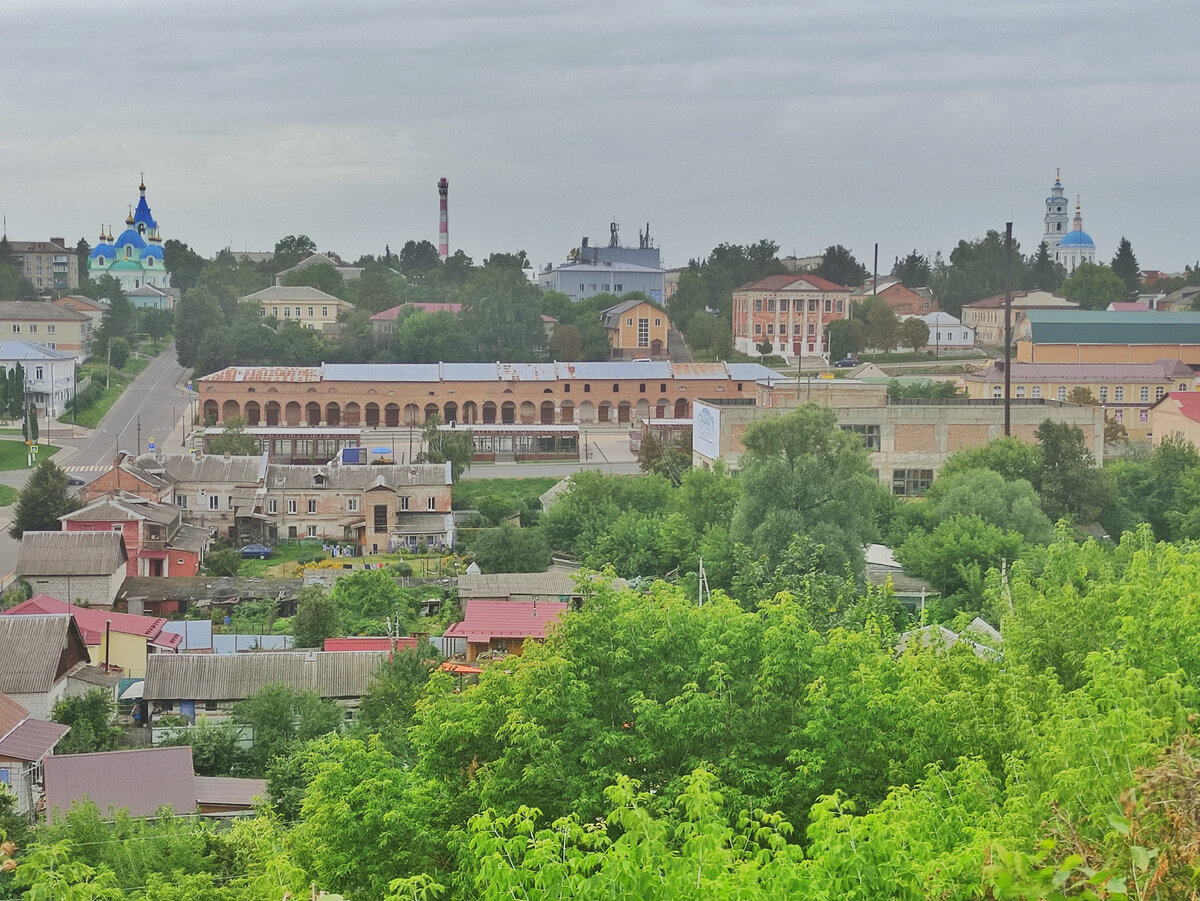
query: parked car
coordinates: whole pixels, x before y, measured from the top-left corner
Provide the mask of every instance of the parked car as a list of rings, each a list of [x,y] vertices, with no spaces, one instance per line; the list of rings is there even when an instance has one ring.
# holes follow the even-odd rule
[[[85,480],[76,476],[68,476],[67,483],[69,487],[81,487],[87,484]]]
[[[249,544],[241,548],[241,558],[249,558],[266,559],[272,556],[273,552],[272,548],[261,544]]]
[[[851,368],[856,367],[860,364],[858,358],[853,356],[847,356],[835,362],[834,366],[837,368]]]

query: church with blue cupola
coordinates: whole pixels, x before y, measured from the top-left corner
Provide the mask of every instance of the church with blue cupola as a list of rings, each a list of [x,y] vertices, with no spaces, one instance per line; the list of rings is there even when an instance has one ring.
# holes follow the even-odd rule
[[[165,267],[162,241],[157,221],[153,217],[146,199],[146,187],[143,177],[139,186],[140,198],[136,208],[131,208],[125,222],[125,230],[114,240],[111,226],[106,230],[102,225],[99,241],[88,257],[88,277],[94,280],[105,274],[111,275],[119,281],[124,291],[129,292],[145,286],[164,288],[170,287],[170,277]]]
[[[1080,202],[1077,196],[1073,221],[1069,219],[1068,204],[1059,174],[1056,171],[1056,179],[1051,190],[1051,194],[1046,200],[1045,228],[1042,240],[1047,244],[1051,259],[1060,264],[1071,274],[1081,262],[1095,263],[1096,249],[1092,238],[1083,228]]]

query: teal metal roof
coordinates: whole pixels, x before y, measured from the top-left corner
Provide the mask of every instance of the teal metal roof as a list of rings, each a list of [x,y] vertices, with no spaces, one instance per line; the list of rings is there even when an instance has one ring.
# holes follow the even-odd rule
[[[1027,324],[1024,330],[1034,344],[1200,344],[1200,312],[1182,312],[1176,313],[1145,311],[1117,312],[1069,310],[1029,310],[1025,313]]]

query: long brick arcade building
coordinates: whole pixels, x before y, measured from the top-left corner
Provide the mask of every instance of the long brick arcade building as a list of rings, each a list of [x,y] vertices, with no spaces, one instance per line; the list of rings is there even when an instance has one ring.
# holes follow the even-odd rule
[[[444,422],[471,424],[625,423],[647,418],[691,418],[693,399],[756,397],[756,381],[778,377],[773,371],[757,363],[680,363],[641,361],[561,363],[469,363],[325,364],[314,367],[230,367],[197,380],[202,421],[218,426],[239,415],[247,426],[303,426],[392,427],[419,424],[436,412]]]

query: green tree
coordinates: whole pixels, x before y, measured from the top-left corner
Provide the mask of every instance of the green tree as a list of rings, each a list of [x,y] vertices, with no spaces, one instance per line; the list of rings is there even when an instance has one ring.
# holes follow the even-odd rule
[[[498,528],[482,531],[471,545],[471,552],[483,572],[488,573],[523,572],[544,572],[550,567],[551,554],[545,538],[539,530],[518,528],[510,523],[503,523]]]
[[[1093,523],[1111,496],[1108,481],[1103,472],[1097,468],[1094,457],[1088,448],[1081,428],[1065,423],[1057,423],[1047,419],[1039,427],[1036,433],[1042,452],[1042,466],[1039,479],[1036,483],[1046,514],[1053,520],[1068,516],[1080,523]]]
[[[363,698],[358,716],[370,732],[382,735],[389,749],[407,759],[411,755],[407,734],[418,700],[423,693],[431,672],[437,665],[439,656],[429,642],[419,639],[415,649],[400,649],[383,662]]]
[[[854,305],[853,320],[862,323],[865,328],[864,335],[865,346],[878,351],[889,352],[897,346],[901,339],[900,323],[898,317],[884,299],[876,296],[871,296]]]
[[[254,436],[246,433],[244,421],[240,416],[234,416],[225,421],[221,434],[215,437],[210,444],[209,452],[216,455],[255,455],[259,453],[257,440]]]
[[[419,278],[441,267],[441,262],[438,250],[428,239],[418,242],[410,240],[405,243],[400,251],[398,263],[401,272],[406,276],[412,278]]]
[[[929,285],[932,269],[930,262],[927,256],[921,254],[915,249],[903,259],[896,258],[891,274],[901,280],[902,284],[910,288],[925,287]]]
[[[986,444],[956,452],[948,458],[939,472],[939,480],[963,471],[980,468],[993,470],[1009,482],[1024,480],[1035,486],[1040,482],[1043,463],[1041,447],[1036,444],[1030,444],[1014,437],[1003,437],[991,440]]]
[[[197,775],[214,777],[232,775],[241,769],[242,751],[239,742],[239,729],[229,722],[211,723],[202,715],[193,726],[173,731],[159,744],[171,746],[187,745],[191,747],[193,764]]]
[[[422,429],[423,451],[415,457],[418,463],[450,463],[452,481],[457,483],[465,470],[469,468],[474,456],[474,447],[473,432],[469,430],[442,430],[440,416],[433,414],[428,417]]]
[[[182,295],[177,305],[175,339],[179,363],[186,368],[195,368],[200,348],[210,331],[217,331],[226,324],[226,318],[216,293],[208,288],[198,285]]]
[[[794,535],[804,535],[823,548],[822,571],[833,572],[862,569],[862,548],[873,539],[876,531],[875,513],[884,492],[873,472],[862,440],[838,427],[834,411],[811,404],[786,415],[756,422],[747,428],[744,438],[745,451],[741,459],[742,492],[730,530],[736,540],[764,556],[772,567],[778,564]]]
[[[549,345],[551,354],[556,361],[573,362],[580,360],[583,352],[583,337],[578,327],[570,324],[561,324],[555,329]]]
[[[390,620],[394,627],[406,628],[416,615],[416,601],[412,593],[400,588],[393,575],[383,570],[362,570],[340,578],[335,584],[329,595],[337,606],[345,634],[382,634],[385,620]]]
[[[71,730],[60,741],[56,747],[56,753],[63,754],[86,753],[118,749],[122,731],[116,720],[117,709],[110,696],[103,689],[92,689],[83,695],[66,697],[56,702],[51,712],[51,719],[55,722],[70,726]]]
[[[1064,280],[1059,289],[1062,296],[1079,302],[1082,309],[1093,310],[1105,310],[1109,304],[1125,300],[1127,289],[1125,283],[1113,270],[1104,265],[1083,262]]]
[[[462,323],[470,332],[479,359],[508,361],[541,359],[546,340],[538,303],[538,289],[528,281],[520,269],[507,266],[487,266],[472,275],[462,313]]]
[[[858,262],[850,250],[839,244],[827,247],[822,256],[822,261],[815,274],[839,285],[853,287],[863,284],[869,275],[867,268]]]
[[[234,576],[238,574],[242,562],[240,552],[237,548],[224,548],[211,551],[207,556],[205,562],[206,569],[210,574],[220,576]]]
[[[128,361],[130,353],[130,349],[128,341],[122,337],[114,337],[109,340],[108,349],[107,361],[118,369],[122,369]]]
[[[318,584],[301,589],[297,594],[297,611],[291,623],[295,646],[301,648],[323,648],[325,639],[339,635],[341,630],[341,619],[338,604]]]
[[[642,438],[637,454],[638,465],[643,472],[653,472],[668,478],[674,485],[679,485],[683,477],[692,467],[692,452],[690,435],[680,434],[668,439],[664,439],[651,432]]]
[[[1128,295],[1136,295],[1141,286],[1141,274],[1138,263],[1130,242],[1127,238],[1122,237],[1117,250],[1111,263],[1111,271],[1124,283]]]
[[[45,459],[35,468],[24,488],[20,491],[8,532],[12,538],[18,539],[27,531],[57,531],[61,529],[60,517],[80,508],[82,502],[69,488],[66,473],[51,460]]]
[[[1029,283],[1031,287],[1041,290],[1054,292],[1058,290],[1066,276],[1065,268],[1051,258],[1047,241],[1041,241],[1035,254],[1029,261]]]
[[[1005,269],[1011,265],[1011,282],[1014,290],[1020,289],[1025,281],[1018,242],[1013,242],[1011,260],[1007,257],[1004,234],[989,229],[983,238],[972,241],[960,240],[950,255],[949,265],[936,260],[930,286],[942,310],[958,317],[964,304],[1002,293],[1005,288]]]
[[[282,284],[286,286],[309,286],[335,297],[342,297],[345,293],[345,284],[341,275],[332,265],[322,262],[296,269],[283,276]]]
[[[331,701],[320,698],[315,692],[296,689],[282,683],[274,683],[264,687],[250,697],[235,704],[233,717],[235,722],[252,726],[254,735],[254,745],[244,753],[242,764],[246,775],[264,776],[269,762],[275,758],[289,753],[301,743],[337,730],[344,718],[340,709]]]
[[[171,285],[184,295],[195,286],[205,265],[205,259],[190,248],[187,244],[175,239],[167,239],[164,243],[164,264],[171,277]]]
[[[916,352],[920,352],[928,343],[930,331],[928,325],[920,318],[912,316],[900,323],[899,340],[899,345],[910,347]]]
[[[273,265],[276,272],[291,268],[298,264],[301,260],[318,252],[315,242],[306,235],[288,235],[275,243]]]
[[[1031,544],[1048,544],[1052,538],[1053,526],[1042,510],[1040,500],[1031,483],[1023,479],[1009,481],[992,469],[979,468],[954,471],[949,474],[940,474],[928,491],[923,502],[928,509],[928,519],[935,524],[957,515],[978,515],[982,521],[1006,531],[1018,532],[1023,540]]]

